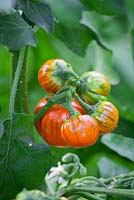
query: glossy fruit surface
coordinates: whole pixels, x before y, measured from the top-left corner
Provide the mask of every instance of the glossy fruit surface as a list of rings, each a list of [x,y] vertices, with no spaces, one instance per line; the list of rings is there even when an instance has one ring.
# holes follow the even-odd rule
[[[85,72],[81,77],[77,83],[77,91],[80,96],[88,103],[90,104],[94,104],[100,100],[105,100],[105,96],[107,96],[109,94],[110,90],[110,84],[106,76],[98,72],[94,71],[89,71],[91,72]]]
[[[62,106],[57,104],[57,105],[52,106],[44,115],[43,117],[36,122],[35,126],[37,130],[39,133],[49,145],[60,146],[68,146],[61,136],[61,127],[65,120],[70,118],[70,115],[68,110]],[[80,112],[81,114],[85,114],[85,110],[83,108],[78,102],[76,99],[73,99],[72,102],[72,106],[75,110]],[[35,109],[35,113],[42,109],[43,106],[46,105],[48,99],[42,98],[36,106]]]
[[[70,119],[65,122],[64,123],[61,128],[61,135],[66,142],[69,146],[77,148],[89,146],[93,144],[97,141],[99,134],[99,127],[97,121],[92,117],[88,115],[78,115],[80,116],[76,116]]]
[[[71,104],[73,108],[77,111],[78,111],[82,114],[86,114],[86,111],[85,110],[76,99],[73,99]]]
[[[69,111],[65,108],[60,105],[56,105],[52,107],[45,113],[45,114],[41,121],[41,131],[42,129],[41,135],[49,145],[60,146],[68,146],[61,136],[61,127],[64,121],[68,119],[69,119]]]
[[[42,98],[38,103],[35,108],[34,113],[35,114],[41,110],[46,104],[48,100],[46,98]],[[42,133],[41,128],[41,124],[42,118],[40,119],[36,122],[35,126],[39,134],[41,135],[41,131]]]
[[[99,125],[100,133],[103,134],[110,132],[112,132],[116,127],[118,123],[119,115],[117,108],[110,102],[108,101],[102,101],[104,102],[100,102],[97,107],[95,112],[92,116],[98,121]]]
[[[70,81],[75,81],[74,73],[70,65],[63,60],[61,59],[51,59],[53,60],[49,60],[43,64],[41,68],[39,70],[38,74],[38,78],[39,82],[42,87],[42,88],[51,93],[55,93],[61,88],[67,85],[71,84]]]

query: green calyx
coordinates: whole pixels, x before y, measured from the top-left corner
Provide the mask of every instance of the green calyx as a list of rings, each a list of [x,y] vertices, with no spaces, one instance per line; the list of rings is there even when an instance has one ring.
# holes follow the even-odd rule
[[[83,100],[87,103],[91,105],[93,105],[100,101],[105,101],[108,99],[104,96],[99,94],[96,94],[90,91],[87,85],[87,80],[85,79],[80,79],[77,84],[76,92],[77,90],[77,92]]]
[[[76,90],[77,92],[84,101],[91,105],[93,105],[97,103],[99,101],[106,101],[107,99],[106,97],[110,91],[110,85],[108,80],[103,74],[93,71],[89,72],[87,72],[83,74],[81,78],[79,79],[77,83]]]
[[[56,62],[55,65],[56,69],[52,74],[52,75],[61,80],[62,84],[63,85],[65,86],[70,85],[75,86],[79,77],[73,70],[70,64],[69,64],[65,62]]]

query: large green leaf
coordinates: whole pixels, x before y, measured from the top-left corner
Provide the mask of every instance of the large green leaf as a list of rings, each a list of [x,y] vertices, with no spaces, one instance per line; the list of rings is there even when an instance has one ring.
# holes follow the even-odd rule
[[[89,64],[89,68],[90,70],[94,70],[100,72],[104,74],[108,77],[109,80],[112,85],[115,85],[119,83],[119,77],[114,68],[113,67],[113,60],[112,52],[110,51],[108,51],[102,48],[94,41],[92,42],[91,42],[87,49],[86,55],[86,59],[88,59]]]
[[[109,147],[111,149],[116,152],[123,157],[127,158],[132,161],[134,162],[134,139],[127,137],[122,136],[122,135],[111,134],[107,134],[102,137],[102,143]]]
[[[32,129],[33,125],[32,124],[32,119],[30,116],[23,114],[14,114],[12,120],[5,121],[4,126],[5,128],[3,136],[0,141],[0,197],[1,200],[6,200],[10,199],[15,196],[17,192],[23,189],[24,187],[29,188],[33,188],[38,186],[42,184],[44,177],[45,173],[46,173],[50,166],[50,154],[48,148],[45,144],[39,145],[41,144],[35,144],[32,138],[32,133],[33,135]]]
[[[43,0],[49,4],[58,22],[59,22],[66,27],[71,28],[77,27],[81,17],[81,13],[84,8],[84,7],[80,2],[79,0],[72,0],[74,1],[70,0]]]
[[[56,23],[55,32],[55,36],[63,41],[67,46],[69,48],[74,52],[77,54],[81,56],[84,56],[86,49],[88,45],[92,40],[96,40],[103,48],[107,48],[96,31],[92,28],[87,25],[86,23],[85,16],[83,16],[82,18],[82,13],[85,8],[82,5],[78,0],[73,1],[73,2],[69,0],[65,1],[66,0],[59,0],[53,1],[55,0],[49,0],[51,1],[47,1],[54,13],[57,19]]]
[[[134,11],[133,13],[134,9],[134,4],[133,0],[125,0],[124,3],[125,1],[125,6],[127,15],[130,23],[132,25],[134,25]]]
[[[131,44],[131,40],[129,35],[123,34],[118,41],[114,41],[112,44],[111,48],[113,49],[113,53],[114,65],[118,73],[119,75],[120,73],[120,83],[116,86],[114,87],[110,96],[113,103],[115,103],[118,108],[120,112],[120,115],[126,119],[131,121],[134,122],[134,109],[131,108],[133,108],[134,96],[134,67],[132,51]]]
[[[132,45],[133,59],[134,61],[134,25],[131,31],[131,35]]]
[[[88,12],[89,11],[83,11],[82,13],[82,17],[80,21],[81,23],[82,24],[89,28],[90,32],[92,32],[94,36],[94,38],[102,48],[103,48],[110,51],[106,45],[104,40],[101,36],[101,34],[100,27],[101,29],[104,23],[105,25],[105,20],[109,20],[109,17],[103,17],[96,13],[97,12],[92,11]]]
[[[102,157],[99,161],[98,163],[100,174],[101,177],[106,178],[112,177],[117,175],[122,174],[129,172],[129,169],[124,166],[123,166],[120,164],[106,157]]]
[[[46,3],[33,1],[27,0],[21,0],[21,7],[24,13],[30,21],[31,21],[35,24],[44,29],[45,29],[45,31],[49,33],[53,32],[54,28],[54,18],[49,7]]]
[[[87,27],[85,27],[82,25],[78,25],[77,27],[71,28],[64,27],[64,26],[58,23],[59,24],[56,24],[55,32],[55,36],[60,39],[66,44],[68,48],[77,54],[81,56],[84,56],[86,51],[86,49],[88,45],[91,41],[93,39],[93,35],[92,32],[89,31]]]
[[[1,43],[8,46],[9,48],[16,49],[16,50],[27,45],[36,46],[36,39],[33,32],[31,27],[27,24],[19,14],[19,13],[16,12],[12,14],[6,14],[4,15],[0,14],[0,43]]]
[[[89,7],[89,9],[92,9],[98,12],[99,13],[106,15],[119,15],[123,13],[124,9],[123,1],[121,0],[100,0],[102,1],[98,0],[100,1],[96,0],[81,0],[81,2],[85,4],[85,5]]]

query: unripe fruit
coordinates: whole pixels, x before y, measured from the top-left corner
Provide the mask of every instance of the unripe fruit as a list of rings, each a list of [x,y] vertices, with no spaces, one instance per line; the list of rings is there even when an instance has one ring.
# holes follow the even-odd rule
[[[95,111],[92,115],[98,122],[100,131],[100,134],[104,134],[110,132],[112,132],[116,127],[118,123],[119,115],[117,108],[110,102],[108,101],[103,101],[99,103],[98,103],[97,107]]]
[[[89,72],[85,72],[81,77],[77,83],[77,91],[79,95],[80,95],[83,100],[89,104],[95,104],[99,101],[102,100],[106,100],[106,96],[109,94],[110,90],[110,84],[108,80],[105,75],[102,74],[95,71],[91,71]]]
[[[52,93],[56,93],[58,90],[67,85],[73,85],[76,81],[77,83],[78,75],[73,72],[71,65],[64,61],[65,60],[59,59],[51,59],[53,60],[49,60],[43,64],[41,68],[39,70],[38,74],[38,78],[39,82],[43,89],[47,91],[48,92]]]

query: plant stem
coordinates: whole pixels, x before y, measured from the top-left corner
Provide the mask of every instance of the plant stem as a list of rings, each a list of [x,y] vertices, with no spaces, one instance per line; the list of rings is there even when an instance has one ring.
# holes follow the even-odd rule
[[[71,196],[73,193],[73,195],[76,194],[77,196],[77,192],[88,193],[86,192],[91,193],[96,193],[100,194],[113,195],[117,196],[130,197],[132,199],[134,199],[134,190],[132,189],[112,189],[100,187],[91,187],[89,188],[80,186],[79,188],[78,186],[76,187],[73,186],[69,188],[64,188],[58,191],[58,194],[67,196]]]
[[[11,74],[11,84],[12,86],[13,82],[14,79],[17,66],[19,57],[19,51],[15,50],[10,50],[12,58],[12,67],[11,71],[12,69]]]
[[[19,57],[16,69],[14,76],[14,78],[11,91],[9,106],[9,113],[11,119],[12,117],[12,115],[15,110],[16,95],[19,82],[22,68],[24,62],[25,52],[25,48],[21,49],[21,50],[19,54]],[[18,55],[14,56],[14,58],[18,57],[16,56]]]
[[[64,99],[68,97],[68,95],[71,95],[66,91],[61,93],[57,95],[56,95],[49,99],[46,105],[38,112],[36,114],[34,117],[33,122],[35,125],[36,121],[38,121],[51,107],[51,106],[57,103],[59,103],[64,100]]]
[[[78,195],[87,199],[94,200],[105,200],[92,194],[88,193],[77,192],[76,194],[78,194]]]
[[[70,194],[74,194],[76,192],[87,192],[91,193],[90,192],[94,193],[105,194],[120,196],[129,197],[133,197],[134,200],[134,190],[124,189],[111,189],[100,187],[102,188],[98,187],[93,187],[89,188],[83,187],[76,187],[74,188],[68,189],[66,193],[67,195]]]
[[[23,49],[23,57],[24,58],[19,58],[22,57],[21,52],[17,51],[12,51],[12,87],[14,87],[13,84],[14,84],[13,82],[17,72],[17,83],[18,82],[16,86],[14,100],[14,112],[21,113],[29,113],[28,110],[27,90],[27,61],[28,51],[28,47],[25,47],[25,49]],[[19,67],[19,77],[17,71]],[[20,59],[21,59],[21,63],[20,64]]]
[[[93,114],[95,110],[96,106],[94,104],[93,106],[89,105],[81,99],[77,93],[74,94],[74,95],[77,100],[81,105],[87,112],[89,114]]]

